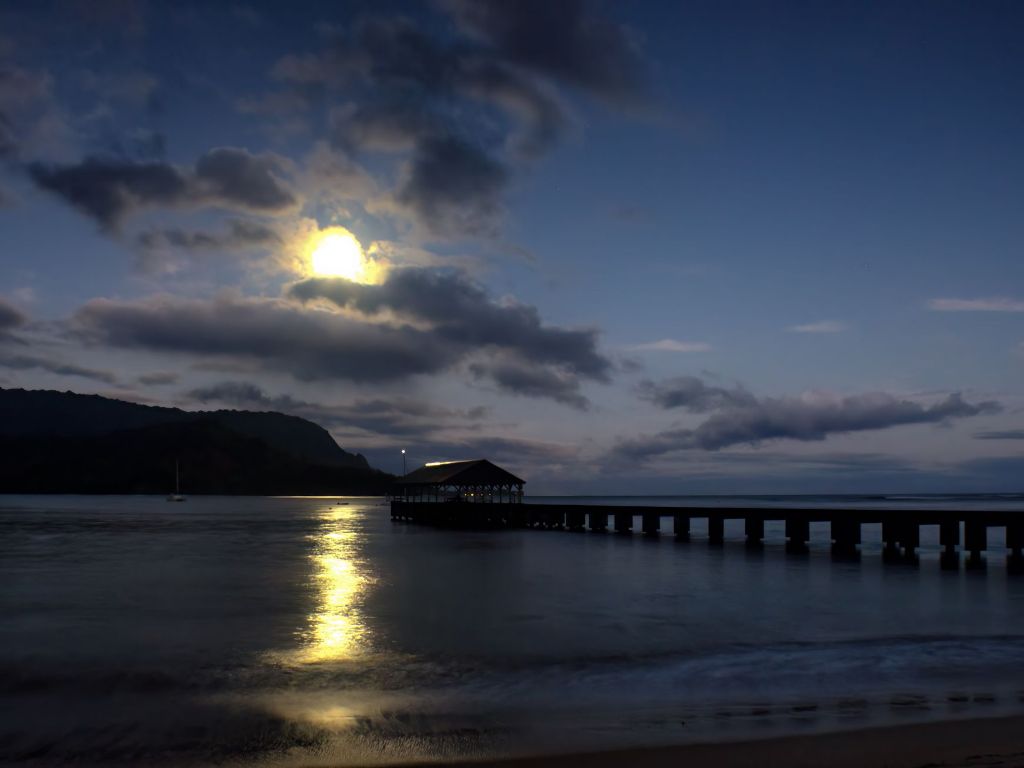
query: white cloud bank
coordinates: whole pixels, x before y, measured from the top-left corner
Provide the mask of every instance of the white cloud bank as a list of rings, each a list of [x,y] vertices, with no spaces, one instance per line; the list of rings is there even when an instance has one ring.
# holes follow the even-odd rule
[[[824,320],[810,323],[794,325],[787,328],[788,331],[796,333],[815,334],[824,334],[839,333],[846,330],[847,326],[839,321],[829,320]]]
[[[928,307],[934,311],[957,312],[993,312],[1016,313],[1024,312],[1024,301],[1003,297],[991,297],[987,298],[962,299],[958,298],[937,298],[929,300]]]
[[[693,353],[710,351],[713,347],[705,342],[684,341],[680,340],[666,338],[659,340],[635,345],[631,348],[638,351],[655,351],[681,353]]]

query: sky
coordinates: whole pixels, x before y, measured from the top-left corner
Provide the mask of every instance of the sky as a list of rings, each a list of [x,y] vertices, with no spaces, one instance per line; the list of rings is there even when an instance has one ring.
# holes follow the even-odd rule
[[[41,0],[0,6],[0,386],[68,390],[191,409],[278,410],[312,419],[387,472],[436,460],[487,457],[523,475],[532,494],[1024,492],[1024,49],[1024,6],[1014,2],[827,3],[498,1],[218,3]]]

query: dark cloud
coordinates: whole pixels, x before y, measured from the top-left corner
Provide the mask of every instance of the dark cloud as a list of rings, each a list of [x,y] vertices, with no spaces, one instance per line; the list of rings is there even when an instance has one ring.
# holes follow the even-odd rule
[[[39,370],[61,376],[75,376],[107,384],[115,384],[118,380],[113,373],[39,356],[26,354],[19,354],[9,355],[0,353],[0,367],[12,370]]]
[[[493,104],[516,119],[522,128],[510,136],[511,149],[517,154],[527,157],[537,157],[551,149],[564,134],[569,124],[566,109],[554,91],[502,64],[485,58],[464,60],[460,73],[457,88],[463,93],[475,99]]]
[[[140,233],[135,241],[144,252],[171,248],[189,251],[226,251],[280,245],[281,238],[277,231],[264,223],[237,219],[229,222],[225,231],[213,232],[171,228],[153,229]]]
[[[648,380],[642,381],[637,388],[640,397],[664,409],[682,408],[691,413],[705,413],[729,407],[746,407],[756,405],[756,400],[752,394],[740,387],[729,389],[707,385],[700,378],[691,376],[674,377],[658,383]]]
[[[76,165],[50,166],[39,163],[31,164],[29,171],[37,186],[57,195],[84,214],[96,220],[104,229],[115,230],[124,215],[141,206],[177,206],[188,197],[188,183],[186,177],[175,167],[159,162],[135,162],[117,159],[90,158]]]
[[[1013,430],[991,431],[975,433],[973,438],[983,440],[1024,440],[1024,429],[1017,429]]]
[[[562,464],[573,460],[578,454],[576,447],[542,441],[492,436],[483,436],[466,439],[462,444],[467,447],[463,455],[485,456],[499,462],[520,465],[524,462],[552,464],[553,463]]]
[[[486,235],[495,233],[502,210],[502,194],[508,182],[509,175],[505,167],[478,147],[459,138],[450,137],[420,141],[404,170],[395,198],[398,204],[412,212],[420,223],[433,235],[446,236],[457,234]]]
[[[348,430],[360,430],[378,435],[397,437],[428,437],[442,429],[473,427],[487,412],[481,408],[462,410],[439,407],[422,401],[405,398],[357,398],[350,403],[334,405],[310,402],[284,395],[269,395],[260,387],[248,382],[226,381],[190,390],[186,396],[190,399],[203,404],[214,403],[249,409],[272,410],[303,417],[329,428],[344,428]]]
[[[113,157],[92,157],[71,165],[29,164],[29,174],[39,187],[56,195],[86,215],[96,220],[104,230],[115,231],[124,218],[141,209],[149,207],[183,208],[212,207],[268,214],[281,213],[297,206],[297,198],[277,175],[281,169],[279,160],[273,156],[252,154],[239,148],[216,148],[203,155],[192,169],[183,169],[165,162],[149,161],[142,162]]]
[[[479,379],[487,378],[493,381],[501,390],[522,396],[553,399],[558,402],[583,410],[589,406],[589,402],[580,392],[579,378],[570,372],[563,369],[538,366],[514,355],[502,355],[495,359],[471,364],[470,371]]]
[[[503,197],[515,158],[536,158],[556,145],[571,122],[554,83],[567,81],[599,96],[620,100],[639,93],[642,75],[624,29],[591,16],[579,4],[567,4],[564,11],[538,5],[539,28],[531,33],[541,45],[558,47],[528,56],[530,47],[519,44],[517,13],[488,5],[478,8],[457,2],[451,6],[463,35],[448,39],[433,35],[424,24],[405,18],[361,18],[323,53],[285,56],[275,66],[274,75],[304,93],[317,86],[328,93],[344,93],[348,103],[331,111],[331,135],[335,147],[350,154],[366,151],[410,153],[402,162],[399,181],[392,198],[397,210],[409,214],[431,234],[440,237],[494,235],[501,217]]]
[[[393,271],[383,285],[364,285],[341,279],[310,279],[291,287],[290,297],[304,302],[327,301],[339,306],[341,313],[282,300],[221,296],[213,300],[194,300],[165,296],[133,301],[90,300],[73,316],[68,333],[85,343],[198,355],[222,365],[252,365],[305,380],[397,381],[418,374],[437,374],[467,363],[473,376],[491,378],[500,388],[529,396],[544,396],[579,407],[586,403],[578,391],[582,379],[607,381],[613,364],[597,350],[597,332],[590,329],[567,329],[543,324],[534,306],[493,302],[481,288],[460,273],[439,273],[411,268]]]
[[[334,146],[349,153],[361,151],[382,152],[405,152],[413,149],[419,141],[432,137],[442,136],[446,131],[442,121],[421,99],[396,98],[361,104],[349,104],[332,110],[330,118]]]
[[[406,326],[396,327],[359,322],[333,313],[304,309],[279,300],[222,296],[212,301],[184,299],[166,296],[134,301],[92,300],[76,312],[71,322],[70,333],[88,343],[154,351],[193,354],[227,362],[247,362],[275,372],[285,371],[302,380],[386,381],[442,371],[455,363],[461,353],[429,333]]]
[[[296,198],[277,176],[281,170],[281,163],[277,158],[267,155],[254,155],[243,149],[228,147],[211,149],[197,161],[194,174],[197,194],[204,203],[261,212],[275,212],[291,208],[297,203]]]
[[[590,14],[583,0],[517,0],[513,3],[502,0],[443,0],[442,5],[450,10],[462,30],[487,44],[512,63],[529,68],[615,102],[635,101],[643,97],[645,77],[644,66],[635,37],[626,27]]]
[[[1,298],[0,299],[0,335],[23,325],[27,322],[27,318],[18,308]]]
[[[163,372],[159,371],[137,376],[138,383],[147,386],[164,386],[174,384],[180,379],[179,373],[171,372]]]
[[[483,288],[459,272],[443,272],[420,268],[391,270],[384,283],[378,285],[362,284],[338,278],[313,278],[291,286],[290,295],[302,301],[325,299],[343,308],[354,310],[368,317],[389,313],[411,322],[431,324],[437,337],[471,350],[491,348],[514,353],[535,364],[551,364],[563,367],[572,374],[606,382],[613,364],[597,350],[597,332],[592,329],[568,329],[543,324],[536,308],[530,305],[494,302]]]
[[[831,435],[890,428],[903,425],[944,423],[950,420],[998,412],[1002,407],[996,402],[967,403],[958,392],[929,407],[882,393],[850,396],[836,399],[790,398],[752,398],[746,403],[723,402],[717,406],[699,393],[695,399],[681,401],[680,407],[693,409],[693,402],[700,408],[715,407],[716,413],[694,429],[675,429],[618,443],[611,454],[618,459],[642,460],[675,451],[692,450],[713,451],[735,445],[755,445],[771,440],[821,441]]]
[[[300,70],[303,79],[316,78],[325,85],[358,80],[372,87],[372,94],[357,104],[349,104],[333,112],[333,131],[345,148],[384,151],[408,150],[424,141],[458,137],[461,133],[452,126],[467,119],[466,110],[457,108],[459,99],[495,106],[523,127],[513,138],[516,150],[533,157],[553,147],[568,125],[566,110],[555,91],[486,50],[466,48],[465,44],[442,45],[410,20],[375,18],[358,23],[351,38],[341,43],[337,51],[306,62]]]

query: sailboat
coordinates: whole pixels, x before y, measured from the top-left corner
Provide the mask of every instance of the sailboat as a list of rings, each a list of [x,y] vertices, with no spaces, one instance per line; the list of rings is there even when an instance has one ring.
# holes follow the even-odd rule
[[[175,492],[168,495],[166,500],[169,502],[182,502],[186,501],[186,497],[180,491],[179,463],[176,459],[175,466]]]

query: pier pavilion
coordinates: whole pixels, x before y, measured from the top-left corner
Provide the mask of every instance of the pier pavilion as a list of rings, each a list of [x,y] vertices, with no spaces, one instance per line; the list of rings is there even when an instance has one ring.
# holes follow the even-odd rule
[[[527,523],[525,515],[528,505],[522,503],[524,480],[484,459],[458,461],[432,462],[398,479],[393,486],[391,496],[391,515],[393,519],[447,527],[486,528],[524,527]]]
[[[525,481],[485,459],[431,462],[396,480],[392,494],[393,500],[408,502],[457,502],[480,503],[521,503]]]

